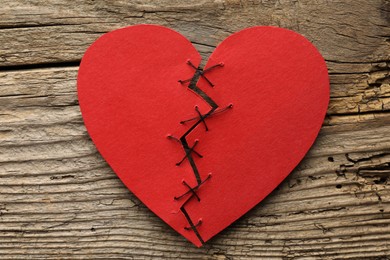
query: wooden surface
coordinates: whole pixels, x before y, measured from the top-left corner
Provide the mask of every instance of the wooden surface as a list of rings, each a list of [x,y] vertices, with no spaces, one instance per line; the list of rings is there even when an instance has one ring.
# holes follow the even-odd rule
[[[0,258],[37,258],[68,259],[83,258],[115,258],[138,259],[146,258],[207,259],[302,258],[307,259],[327,259],[354,258],[390,259],[390,78],[390,2],[375,0],[260,1],[234,0],[153,1],[149,0],[129,1],[90,0],[86,1],[40,0],[2,0],[0,7]],[[97,152],[86,131],[79,110],[76,92],[76,79],[79,61],[87,47],[100,35],[114,29],[138,23],[154,23],[171,27],[189,38],[206,59],[218,43],[231,33],[252,25],[275,25],[298,31],[315,44],[326,59],[331,79],[331,100],[327,116],[318,140],[300,165],[267,199],[200,249],[187,242],[156,217],[125,188]]]

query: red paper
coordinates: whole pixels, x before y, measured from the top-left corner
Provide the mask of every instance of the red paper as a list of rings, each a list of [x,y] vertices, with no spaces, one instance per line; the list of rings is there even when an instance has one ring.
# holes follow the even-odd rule
[[[137,25],[113,31],[102,36],[87,50],[81,62],[78,79],[78,93],[81,110],[88,132],[102,155],[126,186],[149,208],[174,229],[198,247],[236,220],[261,201],[296,167],[312,145],[319,131],[325,115],[329,99],[329,81],[325,62],[314,46],[302,36],[292,31],[274,27],[252,27],[233,34],[222,42],[210,57],[205,69],[222,62],[224,66],[214,68],[203,75],[214,84],[213,88],[202,76],[196,85],[222,109],[233,103],[233,108],[213,114],[204,120],[209,130],[205,131],[205,125],[202,121],[185,137],[190,148],[198,140],[195,149],[203,158],[193,152],[189,153],[198,171],[198,178],[205,182],[192,192],[183,182],[194,188],[199,183],[187,157],[180,165],[176,165],[185,155],[182,143],[166,136],[171,135],[180,138],[199,119],[195,105],[203,115],[212,109],[208,102],[188,88],[189,84],[177,82],[194,77],[195,70],[188,64],[188,60],[197,67],[200,62],[200,55],[188,40],[175,31],[157,25]],[[198,118],[183,125],[179,122],[193,117]],[[187,192],[181,199],[173,199]]]

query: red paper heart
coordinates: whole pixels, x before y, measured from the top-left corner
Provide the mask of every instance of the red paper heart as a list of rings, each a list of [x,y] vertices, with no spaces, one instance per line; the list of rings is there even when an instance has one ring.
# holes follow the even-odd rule
[[[188,62],[197,67],[201,59],[199,54],[188,40],[176,32],[164,27],[152,25],[137,25],[113,31],[102,36],[86,51],[81,63],[78,78],[78,94],[82,113],[88,132],[102,155],[126,186],[148,207],[174,229],[198,247],[236,220],[266,197],[298,164],[312,145],[319,131],[326,112],[329,98],[329,81],[325,62],[314,46],[302,36],[289,30],[273,27],[252,27],[231,35],[216,48],[204,69],[218,65],[203,74],[215,87],[211,87],[203,76],[191,83],[178,81],[192,78],[195,72]],[[189,131],[183,143],[167,136],[171,135],[180,138]],[[211,113],[211,99],[219,108]],[[202,115],[207,114],[207,118],[199,117],[195,105]],[[175,166],[184,156],[184,160],[180,166]],[[198,94],[188,88],[198,88]],[[181,124],[184,119],[195,119]],[[184,149],[187,145],[187,157]],[[189,150],[196,143],[196,148]],[[191,131],[193,125],[197,126]]]

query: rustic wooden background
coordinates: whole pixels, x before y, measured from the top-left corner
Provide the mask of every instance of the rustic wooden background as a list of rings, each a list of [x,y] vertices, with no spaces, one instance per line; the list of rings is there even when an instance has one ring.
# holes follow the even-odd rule
[[[255,0],[193,0],[189,1],[157,0],[118,1],[100,0],[77,1],[51,0],[1,0],[0,11],[0,258],[51,258],[55,259],[76,258],[166,258],[189,259],[293,258],[322,259],[357,258],[390,259],[390,66],[390,2],[386,0],[319,0],[315,1]],[[206,59],[218,43],[234,32],[252,25],[275,25],[295,30],[304,35],[317,46],[327,61],[331,82],[331,99],[328,114],[317,142],[297,169],[264,201],[230,227],[199,249],[186,241],[155,216],[126,189],[98,153],[85,130],[79,109],[76,92],[76,80],[79,62],[86,48],[103,33],[125,26],[140,23],[153,23],[171,27],[189,38]]]

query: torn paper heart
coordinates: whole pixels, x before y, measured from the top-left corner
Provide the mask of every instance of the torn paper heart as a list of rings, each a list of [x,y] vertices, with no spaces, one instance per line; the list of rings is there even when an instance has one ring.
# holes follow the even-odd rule
[[[217,47],[203,70],[199,69],[200,55],[188,40],[173,30],[155,25],[137,25],[113,31],[102,36],[86,51],[81,63],[78,78],[78,93],[81,110],[88,132],[102,155],[126,186],[149,208],[174,229],[198,247],[236,220],[261,201],[297,166],[312,145],[319,131],[325,115],[329,99],[329,81],[325,62],[314,46],[302,36],[289,30],[273,27],[252,27],[231,35]]]

